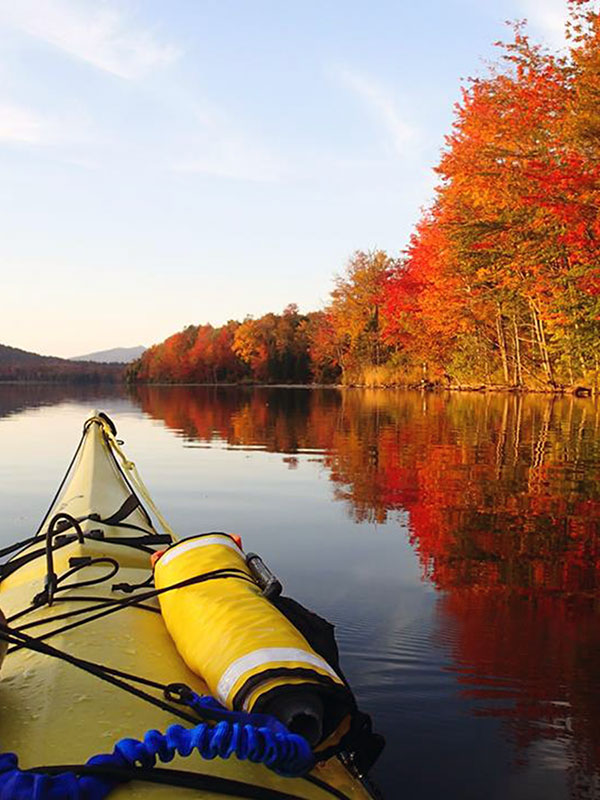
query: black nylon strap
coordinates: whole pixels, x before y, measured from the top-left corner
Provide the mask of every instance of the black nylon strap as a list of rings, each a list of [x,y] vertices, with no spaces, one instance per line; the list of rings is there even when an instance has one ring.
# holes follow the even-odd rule
[[[140,500],[134,494],[130,494],[123,503],[119,509],[107,518],[101,521],[109,525],[115,525],[124,520],[141,505]]]
[[[126,781],[140,781],[205,791],[232,797],[250,798],[250,800],[303,800],[300,796],[219,776],[166,768],[120,767],[109,765],[77,765],[68,764],[33,768],[27,772],[54,774],[65,772],[73,772],[80,775],[92,775]],[[333,793],[330,786],[326,788],[318,783],[320,787],[334,796],[346,800],[346,796],[337,792]]]
[[[101,541],[112,544],[124,544],[127,546],[131,546],[167,544],[172,542],[172,537],[168,534],[147,534],[143,536],[117,536],[113,537],[109,536],[105,536]],[[122,523],[118,527],[134,527]]]

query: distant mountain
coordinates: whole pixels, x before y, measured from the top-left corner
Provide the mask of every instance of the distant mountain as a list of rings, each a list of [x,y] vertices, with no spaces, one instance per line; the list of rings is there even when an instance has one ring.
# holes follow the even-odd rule
[[[17,348],[0,344],[0,365],[4,366],[8,364],[26,364],[41,363],[48,364],[62,361],[59,357],[44,356]]]
[[[44,356],[17,348],[0,344],[0,381],[25,381],[93,383],[102,381],[117,382],[123,380],[123,366],[116,364],[101,364],[89,361],[74,362],[69,360],[51,356]]]
[[[100,363],[129,363],[140,357],[147,348],[141,345],[127,348],[116,348],[90,353],[85,355],[68,358],[71,361],[84,361]]]

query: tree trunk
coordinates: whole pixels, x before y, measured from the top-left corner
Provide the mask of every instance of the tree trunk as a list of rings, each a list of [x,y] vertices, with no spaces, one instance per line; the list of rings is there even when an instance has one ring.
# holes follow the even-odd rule
[[[547,348],[545,333],[542,321],[536,308],[534,303],[530,303],[531,310],[535,333],[545,374],[547,379],[550,384],[554,385],[554,375]]]
[[[552,364],[549,355],[546,340],[545,332],[543,323],[542,319],[538,316],[538,323],[540,331],[541,341],[542,341],[544,354],[549,382],[550,382],[553,387],[555,383]]]
[[[574,340],[574,348],[576,351],[579,362],[581,366],[582,374],[582,379],[585,379],[587,370],[587,366],[581,341],[580,327],[577,319],[573,319],[575,333]],[[576,301],[574,288],[572,282],[569,285],[569,295],[572,305],[575,306]],[[567,260],[567,265],[570,267],[568,259]]]
[[[505,336],[500,309],[498,307],[496,322],[498,341],[502,363],[504,377],[506,385],[510,385],[510,380]]]
[[[379,322],[379,307],[375,305],[374,319],[375,335],[375,365],[378,366],[380,365],[380,357]]]
[[[581,345],[581,340],[579,324],[576,320],[574,324],[575,332],[575,346],[580,364],[582,372],[582,379],[585,380],[587,370],[587,366],[582,346]]]
[[[514,352],[515,374],[515,385],[520,387],[522,384],[522,369],[520,345],[518,329],[516,319],[516,315],[513,315],[512,322],[513,320],[513,329],[515,353]]]

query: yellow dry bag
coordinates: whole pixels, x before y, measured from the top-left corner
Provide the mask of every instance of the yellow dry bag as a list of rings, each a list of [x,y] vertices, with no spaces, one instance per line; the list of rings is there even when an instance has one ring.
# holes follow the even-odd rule
[[[224,533],[207,533],[181,540],[167,549],[155,562],[155,585],[158,590],[190,579],[194,583],[159,594],[162,616],[180,654],[189,668],[204,679],[213,695],[228,708],[272,714],[282,720],[290,729],[303,734],[314,746],[326,739],[331,743],[332,736],[355,707],[352,693],[330,664],[314,650],[297,628],[263,594],[246,562],[244,553],[232,536]]]

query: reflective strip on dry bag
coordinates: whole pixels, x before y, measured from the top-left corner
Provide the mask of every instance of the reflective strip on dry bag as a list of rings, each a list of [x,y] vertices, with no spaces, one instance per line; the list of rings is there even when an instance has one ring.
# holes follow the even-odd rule
[[[217,570],[238,570],[237,576],[197,583],[159,595],[163,618],[181,656],[189,668],[204,679],[213,695],[229,708],[266,711],[265,705],[283,691],[307,687],[325,696],[331,722],[323,727],[327,734],[355,702],[346,685],[331,666],[319,655],[291,622],[266,598],[253,580],[242,551],[228,534],[209,533],[183,540],[168,548],[155,564],[155,585],[159,589]]]
[[[223,535],[213,534],[183,542],[176,547],[171,548],[162,554],[162,566],[164,567],[169,561],[187,551],[216,544],[223,546],[229,547],[234,551],[239,553],[239,548],[231,538]]]
[[[332,667],[319,656],[305,649],[289,648],[275,648],[271,647],[258,650],[248,653],[230,664],[220,679],[217,689],[217,695],[222,701],[229,696],[231,689],[241,677],[253,671],[258,667],[262,668],[266,664],[289,662],[300,663],[317,667],[329,673],[334,679],[338,677]]]

